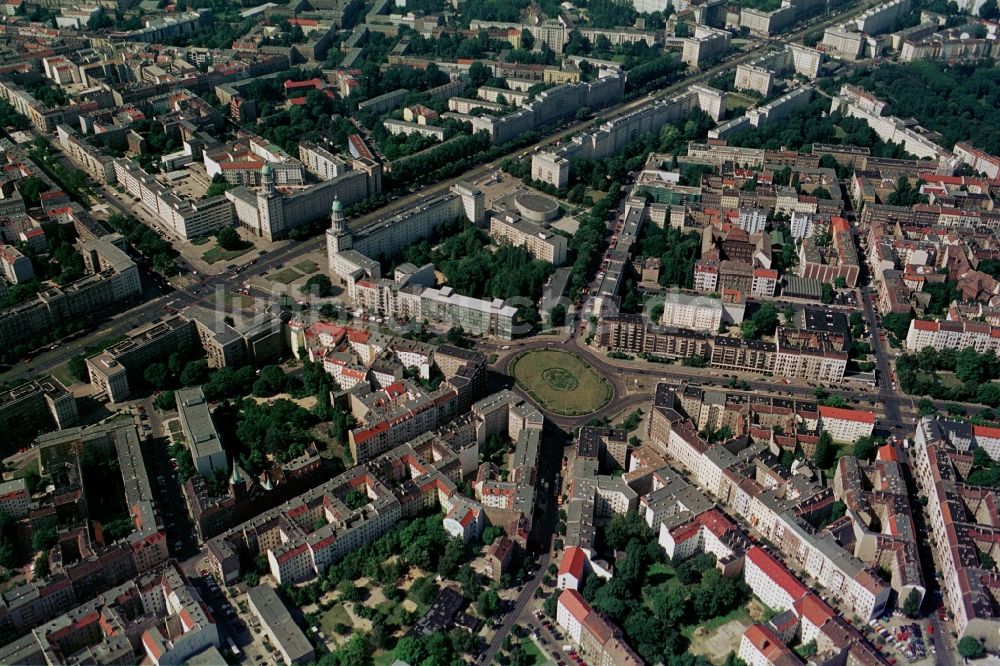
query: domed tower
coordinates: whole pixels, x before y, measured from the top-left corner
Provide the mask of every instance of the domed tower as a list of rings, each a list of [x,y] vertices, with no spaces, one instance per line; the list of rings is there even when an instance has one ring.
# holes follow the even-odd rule
[[[343,208],[343,204],[339,201],[339,197],[335,197],[331,206],[331,224],[330,228],[327,232],[327,239],[328,257],[332,259],[333,255],[337,253],[352,249],[353,238],[351,232],[347,229]]]
[[[266,195],[273,195],[275,191],[275,184],[273,170],[270,164],[265,162],[261,170],[261,182],[262,192]]]
[[[265,162],[261,170],[261,187],[256,196],[256,202],[258,211],[259,227],[258,234],[269,241],[283,237],[285,229],[284,210],[283,198],[276,189],[273,170],[270,164]]]
[[[345,218],[343,210],[343,204],[339,201],[339,197],[335,196],[331,206],[331,228],[335,234],[342,234],[345,232],[346,228]]]

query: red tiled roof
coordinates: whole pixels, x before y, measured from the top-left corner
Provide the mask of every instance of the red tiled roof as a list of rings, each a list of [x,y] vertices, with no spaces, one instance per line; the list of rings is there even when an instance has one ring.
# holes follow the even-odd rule
[[[767,575],[769,579],[785,591],[794,600],[800,598],[808,592],[807,588],[782,564],[762,548],[754,546],[747,553],[746,557]]]
[[[875,414],[869,411],[861,410],[855,410],[821,405],[819,408],[820,417],[824,418],[851,421],[868,424],[874,424],[876,419]]]
[[[575,590],[565,590],[560,594],[559,601],[576,620],[582,624],[586,621],[587,617],[591,612],[591,609],[580,593]]]
[[[1000,428],[980,425],[973,425],[973,434],[978,437],[995,438],[1000,439]]]
[[[570,547],[565,550],[561,560],[558,575],[569,574],[580,580],[582,578],[587,560],[586,554],[580,547]]]

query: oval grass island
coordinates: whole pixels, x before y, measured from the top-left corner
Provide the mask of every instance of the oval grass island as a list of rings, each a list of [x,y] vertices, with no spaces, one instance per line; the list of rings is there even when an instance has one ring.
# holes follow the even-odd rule
[[[612,387],[594,368],[574,353],[552,350],[535,350],[525,352],[514,359],[510,367],[510,373],[518,385],[527,392],[545,410],[563,416],[577,416],[591,413],[606,405],[612,398]]]

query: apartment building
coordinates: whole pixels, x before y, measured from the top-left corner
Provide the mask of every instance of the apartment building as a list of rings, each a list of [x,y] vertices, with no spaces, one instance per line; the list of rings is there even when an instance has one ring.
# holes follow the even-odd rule
[[[258,620],[264,633],[276,648],[286,666],[309,663],[315,660],[315,651],[311,643],[295,622],[285,605],[273,587],[266,583],[249,589],[247,593],[247,601],[251,611]]]
[[[383,120],[383,125],[392,135],[404,135],[408,136],[414,134],[433,139],[437,141],[443,141],[446,137],[446,132],[444,128],[422,124],[390,119]]]
[[[693,68],[699,68],[704,64],[712,61],[724,54],[730,49],[731,33],[726,30],[717,29],[706,25],[696,25],[693,37],[682,38],[682,46],[681,61]]]
[[[490,216],[490,236],[498,243],[506,243],[518,247],[524,247],[532,257],[548,262],[556,266],[561,266],[566,261],[567,241],[565,237],[519,216],[507,214],[495,214]]]
[[[583,576],[587,573],[589,566],[589,559],[586,552],[578,546],[574,546],[565,549],[559,567],[557,575],[557,589],[564,590],[568,589],[577,590],[583,585]]]
[[[502,299],[483,300],[458,294],[450,287],[446,286],[439,289],[433,288],[425,289],[420,295],[421,317],[428,320],[443,323],[451,327],[460,327],[466,332],[473,335],[489,335],[509,340],[513,338],[515,321],[517,314],[516,307],[505,305]]]
[[[936,350],[949,349],[962,350],[970,346],[980,353],[1000,350],[1000,328],[991,326],[987,323],[968,320],[942,320],[932,321],[912,319],[906,338],[906,348],[911,351],[918,351],[925,347],[931,347]]]
[[[701,85],[694,85],[682,92],[667,98],[659,98],[563,142],[554,150],[539,151],[533,155],[531,173],[533,179],[548,183],[558,188],[566,187],[570,176],[570,162],[573,157],[599,159],[618,152],[639,134],[659,131],[665,124],[685,117],[694,109],[701,109],[717,120],[722,117],[725,106],[723,92]]]
[[[679,292],[668,292],[665,296],[663,313],[660,322],[663,326],[681,328],[710,333],[716,333],[722,324],[724,308],[721,300],[698,295]]]
[[[130,382],[139,381],[142,372],[150,363],[162,359],[183,345],[195,343],[193,326],[179,315],[174,315],[162,321],[148,324],[131,332],[126,339],[86,359],[90,382],[113,403],[123,402],[131,395]]]
[[[802,378],[820,382],[839,382],[843,380],[848,358],[846,337],[841,334],[780,327],[776,330],[775,338],[776,342],[773,371],[778,376]]]
[[[5,663],[67,663],[75,661],[108,664],[138,663],[146,660],[158,666],[186,663],[204,663],[196,660],[210,653],[221,656],[216,648],[222,645],[221,635],[198,592],[174,561],[121,584],[49,621],[0,649],[0,659]]]
[[[876,422],[875,414],[869,411],[848,409],[820,405],[819,409],[821,430],[830,433],[832,439],[836,442],[852,444],[861,438],[871,436]]]
[[[936,162],[943,168],[952,170],[958,160],[947,150],[935,142],[928,133],[894,116],[882,116],[886,104],[862,89],[846,84],[841,88],[840,95],[832,100],[831,111],[843,111],[847,116],[859,118],[866,122],[883,141],[902,144],[907,152],[921,158],[928,158]]]
[[[30,494],[24,477],[0,483],[0,511],[14,520],[20,520],[27,517],[33,506]]]
[[[158,219],[165,229],[184,240],[189,240],[212,233],[222,227],[231,225],[235,219],[233,205],[226,197],[221,195],[201,200],[188,200],[178,197],[171,188],[161,185],[154,176],[147,173],[133,161],[118,157],[113,164],[116,180],[129,194]]]
[[[620,629],[593,610],[579,592],[573,589],[565,589],[558,598],[556,622],[579,647],[587,661],[598,666],[639,666],[645,662],[627,645]]]
[[[727,444],[714,446],[699,436],[695,426],[684,414],[685,399],[675,391],[664,391],[658,386],[650,424],[659,439],[653,439],[671,459],[675,460],[758,534],[780,550],[789,565],[795,565],[825,588],[850,612],[862,618],[870,618],[884,611],[893,590],[876,576],[870,566],[842,547],[830,533],[817,533],[802,517],[826,509],[835,501],[831,490],[781,468],[777,457],[766,450],[772,436],[759,443],[752,443],[757,436],[752,432],[751,444],[738,438]],[[754,561],[750,551],[744,566],[746,580],[765,603],[777,610],[787,607],[797,599],[795,583],[773,585],[764,579],[773,579],[764,563]],[[741,427],[748,415],[742,415],[737,423]],[[782,405],[771,405],[767,413]],[[645,496],[639,504],[649,504]],[[708,499],[705,510],[712,508]],[[684,505],[693,506],[689,498]]]
[[[834,284],[841,277],[850,288],[856,286],[860,270],[860,263],[851,233],[849,223],[845,218],[833,217],[830,224],[831,244],[824,246],[818,245],[815,235],[803,238],[800,251],[798,276],[815,279],[822,283]]]
[[[260,554],[267,557],[272,575],[279,584],[302,582],[323,574],[329,566],[353,550],[376,539],[403,517],[414,515],[437,506],[446,514],[460,501],[471,501],[456,493],[456,483],[464,474],[460,451],[470,451],[473,459],[478,459],[478,441],[448,443],[436,434],[425,431],[410,443],[397,447],[289,500],[280,506],[261,513],[211,539],[207,545],[212,565],[227,585],[237,581],[241,574],[241,563]],[[363,505],[348,497],[358,490],[365,498]]]
[[[1000,158],[989,154],[977,148],[966,142],[960,142],[955,144],[954,151],[956,156],[965,164],[971,167],[974,171],[986,174],[989,178],[994,179],[1000,177]]]
[[[897,603],[904,602],[915,592],[922,601],[926,591],[918,548],[921,537],[913,518],[912,495],[907,483],[908,471],[904,452],[894,444],[881,446],[875,461],[868,464],[849,455],[839,458],[833,482],[834,495],[845,503],[856,537],[854,552],[863,562],[884,567],[890,573],[889,582],[897,597]],[[877,521],[871,516],[881,516]]]
[[[15,387],[0,394],[0,431],[4,432],[11,445],[27,441],[41,432],[54,429],[59,430],[77,425],[79,418],[75,396],[51,376],[40,380],[33,380]]]
[[[35,278],[35,274],[33,268],[31,260],[12,245],[6,245],[0,244],[0,267],[3,271],[3,275],[10,284],[17,284],[29,281]]]
[[[203,158],[206,174],[210,179],[218,175],[230,184],[257,187],[263,184],[263,166],[267,165],[276,185],[283,186],[300,186],[305,184],[305,168],[303,164],[283,151],[280,147],[260,137],[245,134],[240,132],[236,140],[226,145],[203,152]]]
[[[652,356],[667,358],[687,358],[696,356],[706,358],[710,355],[710,339],[707,333],[686,329],[664,327],[647,322],[642,315],[630,314],[620,314],[613,317],[604,317],[599,325],[599,333],[595,340],[595,344],[611,351],[633,354],[646,354]]]
[[[194,387],[174,391],[182,431],[190,450],[195,469],[203,476],[210,478],[218,471],[226,472],[228,468],[226,454],[222,446],[218,431],[215,426],[202,387]]]
[[[85,242],[80,249],[88,275],[65,286],[51,286],[39,292],[35,299],[0,311],[0,343],[11,348],[43,334],[50,334],[52,330],[71,321],[88,320],[105,312],[111,307],[129,303],[141,294],[138,269],[135,263],[114,244],[122,237],[116,234]]]
[[[90,599],[104,591],[161,565],[169,558],[166,535],[161,529],[143,459],[137,427],[111,423],[84,429],[76,427],[40,436],[32,449],[42,478],[42,491],[36,498],[38,506],[29,515],[37,518],[59,515],[64,537],[59,546],[48,553],[51,575],[9,588],[0,598],[0,634],[10,637],[18,636]],[[102,545],[91,541],[87,523],[89,519],[83,478],[80,474],[79,454],[86,448],[101,457],[116,459],[122,478],[123,504],[128,507],[133,526],[131,533],[112,545]]]
[[[299,146],[299,159],[308,171],[316,175],[323,180],[329,180],[342,175],[351,168],[347,162],[323,146],[309,141],[300,141]]]
[[[987,508],[982,502],[992,497],[992,490],[963,484],[959,470],[970,462],[970,458],[956,451],[947,431],[937,421],[925,416],[917,425],[912,452],[912,462],[915,480],[922,496],[928,497],[926,512],[929,520],[936,565],[945,605],[953,616],[957,633],[961,637],[969,636],[980,640],[990,652],[1000,649],[1000,612],[995,601],[1000,583],[994,571],[986,570],[976,553],[997,538],[1000,517],[990,501]]]
[[[765,373],[774,371],[776,352],[776,344],[762,341],[715,336],[712,341],[710,363],[713,368],[736,371]]]

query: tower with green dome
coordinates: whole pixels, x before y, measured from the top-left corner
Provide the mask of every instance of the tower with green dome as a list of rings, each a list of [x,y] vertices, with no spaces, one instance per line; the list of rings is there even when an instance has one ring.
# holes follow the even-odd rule
[[[327,233],[328,241],[328,252],[331,254],[344,251],[352,248],[352,235],[347,227],[342,203],[336,195],[331,205],[331,227]]]

